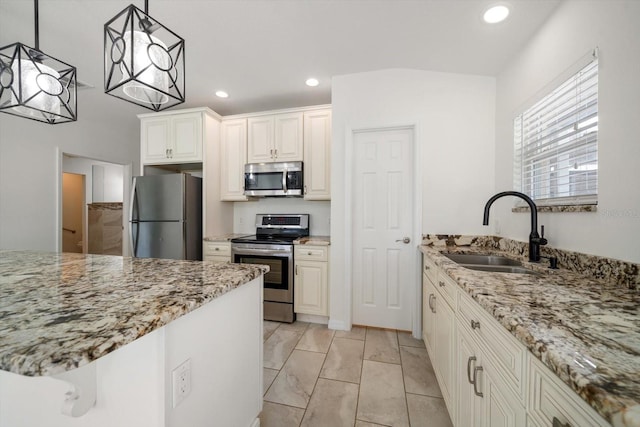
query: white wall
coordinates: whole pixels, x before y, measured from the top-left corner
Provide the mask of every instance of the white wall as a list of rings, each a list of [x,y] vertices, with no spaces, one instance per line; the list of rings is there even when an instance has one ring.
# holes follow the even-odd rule
[[[482,225],[482,210],[485,202],[494,190],[494,145],[495,79],[488,77],[399,69],[394,69],[333,77],[332,84],[333,132],[332,150],[331,255],[330,325],[337,328],[350,326],[350,310],[347,294],[351,288],[346,282],[351,266],[345,264],[348,236],[344,213],[350,201],[345,198],[345,182],[351,169],[345,159],[348,152],[346,146],[353,130],[408,125],[414,126],[418,156],[418,196],[421,200],[421,228],[415,234],[430,233],[483,234],[487,231]]]
[[[597,213],[547,213],[539,215],[539,224],[544,224],[549,246],[640,263],[640,193],[637,189],[640,178],[640,145],[637,140],[640,133],[640,54],[640,1],[564,1],[517,58],[511,62],[497,78],[496,113],[496,190],[500,191],[513,189],[512,165],[513,148],[512,121],[517,109],[591,49],[599,46],[599,187]],[[491,216],[499,221],[502,235],[526,242],[529,231],[529,215],[511,213],[512,202],[504,199],[493,206]]]
[[[0,113],[0,249],[25,249],[57,251],[56,236],[59,199],[58,189],[61,163],[57,151],[118,164],[134,163],[134,170],[138,170],[139,155],[139,121],[135,115],[141,108],[105,95],[99,88],[80,91],[78,95],[79,121],[64,124],[50,125]],[[83,105],[89,105],[89,99],[95,102],[103,111],[82,109]]]
[[[326,236],[330,234],[330,202],[326,201],[306,201],[300,198],[262,198],[254,201],[242,202],[234,202],[234,232],[239,233],[254,234],[256,229],[255,222],[255,218],[256,214],[310,214],[310,234],[318,236]]]

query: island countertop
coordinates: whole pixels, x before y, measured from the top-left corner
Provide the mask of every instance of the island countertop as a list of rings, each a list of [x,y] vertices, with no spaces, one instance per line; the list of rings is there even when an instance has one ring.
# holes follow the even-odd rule
[[[53,375],[85,365],[155,330],[267,272],[269,267],[250,264],[218,264],[206,262],[63,253],[0,250],[0,369],[27,376]]]
[[[614,426],[640,426],[640,294],[631,289],[564,269],[550,270],[543,264],[531,263],[521,259],[524,266],[537,271],[539,275],[494,273],[475,271],[463,267],[445,257],[443,253],[486,253],[516,258],[507,253],[483,248],[436,248],[421,246],[421,251],[427,255],[467,293],[523,344],[537,358]]]

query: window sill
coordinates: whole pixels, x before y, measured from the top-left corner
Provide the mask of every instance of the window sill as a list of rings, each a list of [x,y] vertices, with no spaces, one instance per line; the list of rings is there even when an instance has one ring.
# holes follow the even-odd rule
[[[537,206],[537,210],[540,214],[540,212],[556,212],[554,213],[563,212],[597,212],[597,204],[586,204],[584,205],[557,205]],[[526,212],[530,212],[529,206],[518,206],[513,208],[512,207],[512,212],[519,213]]]

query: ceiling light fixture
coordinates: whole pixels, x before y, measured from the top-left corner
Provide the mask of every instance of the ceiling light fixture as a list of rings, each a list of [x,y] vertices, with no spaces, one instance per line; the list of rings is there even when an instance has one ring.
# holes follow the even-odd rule
[[[491,24],[496,23],[502,22],[508,17],[509,13],[509,8],[504,5],[496,5],[491,7],[486,10],[483,16],[484,21]]]
[[[229,96],[230,95],[226,92],[221,90],[219,90],[215,92],[215,95],[220,98],[228,98]]]
[[[39,15],[38,0],[34,0],[35,42],[35,48],[31,48],[21,43],[15,43],[0,48],[0,112],[51,124],[77,121],[76,68],[44,53],[39,48]]]
[[[317,79],[313,78],[310,78],[305,81],[306,85],[311,87],[315,87],[319,85],[319,81]]]
[[[148,0],[145,0],[145,8],[144,12],[131,4],[104,25],[104,69],[105,93],[155,111],[160,111],[185,102],[185,65],[184,61],[185,47],[183,39],[148,15]]]

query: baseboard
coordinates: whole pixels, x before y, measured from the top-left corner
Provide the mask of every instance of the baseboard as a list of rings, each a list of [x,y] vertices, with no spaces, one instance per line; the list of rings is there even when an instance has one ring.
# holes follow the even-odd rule
[[[250,426],[251,427],[260,427],[260,421],[259,417],[255,419]]]
[[[296,314],[296,320],[299,321],[312,323],[328,325],[329,319],[327,316],[314,315],[310,314]]]

